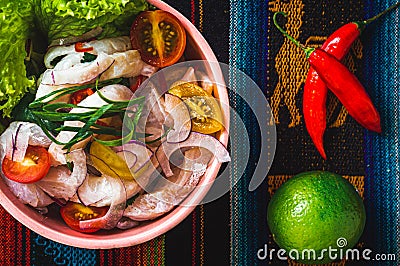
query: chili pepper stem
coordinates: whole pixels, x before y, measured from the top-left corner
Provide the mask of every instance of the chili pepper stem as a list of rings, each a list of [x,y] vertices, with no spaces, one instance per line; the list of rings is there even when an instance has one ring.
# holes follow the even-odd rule
[[[297,40],[291,36],[281,27],[279,25],[276,19],[277,15],[282,15],[286,17],[288,15],[284,12],[275,12],[273,16],[273,20],[274,24],[280,32],[290,40],[297,46],[302,49],[305,52],[307,59],[315,49],[315,48],[305,46]]]
[[[378,14],[366,20],[359,22],[360,23],[365,24],[363,25],[367,25],[378,19],[382,16],[394,9],[400,6],[400,2],[397,3],[391,6],[385,10]]]

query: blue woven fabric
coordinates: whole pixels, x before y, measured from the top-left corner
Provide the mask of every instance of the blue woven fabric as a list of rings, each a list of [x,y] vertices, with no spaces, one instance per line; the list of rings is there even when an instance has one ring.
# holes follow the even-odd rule
[[[365,66],[364,73],[364,82],[381,115],[383,134],[379,135],[368,132],[365,133],[365,162],[366,166],[365,189],[365,201],[367,212],[367,225],[366,232],[369,238],[367,244],[373,249],[374,253],[388,253],[397,255],[397,262],[374,262],[374,265],[400,265],[399,248],[399,227],[400,165],[399,161],[400,155],[399,147],[400,131],[400,113],[399,109],[400,103],[400,53],[400,10],[396,10],[369,27],[364,33],[365,52],[364,57]],[[367,1],[366,17],[370,17],[382,10],[397,2],[396,0],[383,0],[379,1]]]
[[[250,158],[243,177],[238,175],[238,163],[241,159],[242,149],[247,149],[240,142],[240,137],[237,133],[235,121],[231,121],[231,180],[232,184],[238,182],[232,189],[231,194],[231,265],[260,265],[257,255],[257,250],[267,243],[267,227],[265,218],[267,199],[267,189],[265,183],[252,193],[248,189],[251,176],[258,159],[255,155],[259,154],[260,144],[259,131],[256,120],[249,107],[243,100],[234,93],[230,92],[230,103],[245,124],[250,141]],[[262,89],[266,91],[267,77],[266,65],[267,59],[267,23],[268,1],[251,2],[235,0],[230,0],[231,10],[229,60],[230,68],[232,69],[229,81],[229,86],[241,94],[245,94],[250,105],[254,106],[260,103],[252,89],[244,86],[245,81],[235,75],[235,69],[241,70],[253,79]]]
[[[33,232],[31,234],[31,266],[42,266],[44,262],[48,265],[67,266],[83,266],[98,265],[97,257],[97,251],[93,250],[78,248],[65,245],[58,243],[43,237]]]

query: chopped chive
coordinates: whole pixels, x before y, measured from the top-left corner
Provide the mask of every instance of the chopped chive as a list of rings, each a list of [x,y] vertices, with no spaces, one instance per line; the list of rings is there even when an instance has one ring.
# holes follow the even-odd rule
[[[64,88],[50,93],[33,101],[28,107],[33,119],[43,130],[46,135],[55,143],[62,146],[69,151],[73,146],[83,140],[96,134],[118,136],[122,136],[122,130],[96,124],[97,120],[118,115],[122,118],[127,114],[131,114],[133,117],[124,123],[124,127],[128,128],[128,133],[122,139],[107,141],[97,140],[105,145],[110,146],[121,145],[137,137],[136,132],[136,126],[141,116],[144,107],[145,97],[140,97],[127,101],[113,101],[105,97],[97,88],[111,84],[115,84],[116,80],[122,79],[114,79],[112,80],[102,81],[96,80],[96,83],[82,85],[68,88]],[[98,94],[107,104],[100,107],[90,107],[76,105],[68,103],[49,103],[52,101],[64,95],[87,88],[93,88],[95,85]],[[65,143],[59,141],[53,136],[63,131],[77,132],[72,139]],[[67,121],[78,121],[83,123],[83,127],[61,125]],[[65,112],[61,111],[75,108],[82,108],[84,112]],[[141,137],[144,133],[138,133]],[[135,106],[135,108],[127,108]]]
[[[91,84],[86,84],[67,88],[63,88],[52,92],[41,97],[35,100],[30,104],[29,103],[29,108],[36,108],[42,106],[42,105],[59,98],[67,94],[71,94],[71,93],[84,89],[91,88],[96,84],[94,83],[89,83]],[[104,81],[98,82],[95,86],[102,87],[109,85],[118,83],[118,82],[123,79],[120,78],[116,79],[112,79]],[[47,101],[44,101],[52,96],[55,96]]]

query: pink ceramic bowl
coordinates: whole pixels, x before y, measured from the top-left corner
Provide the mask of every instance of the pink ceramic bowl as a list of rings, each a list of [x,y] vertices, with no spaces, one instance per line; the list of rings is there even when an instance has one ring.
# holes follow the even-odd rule
[[[77,247],[93,249],[102,249],[117,248],[135,245],[148,241],[168,231],[185,219],[205,196],[217,175],[221,164],[214,160],[210,165],[199,185],[186,199],[181,206],[176,207],[173,211],[162,217],[153,221],[141,224],[140,226],[127,230],[114,229],[109,231],[103,230],[93,234],[84,234],[70,229],[59,216],[42,215],[32,208],[20,202],[8,188],[4,183],[0,181],[0,204],[16,219],[30,229],[43,236],[52,240],[65,244]],[[161,9],[169,12],[175,15],[182,23],[187,31],[188,39],[188,48],[190,53],[191,59],[199,59],[213,62],[217,62],[215,55],[206,41],[196,28],[181,14],[171,7],[161,1],[155,0],[149,0],[149,3]],[[224,86],[219,86],[216,93],[221,101],[221,106],[229,106],[227,91]],[[216,81],[220,84],[224,84],[223,78],[220,69],[213,68],[211,71]],[[217,137],[225,146],[228,141],[228,132],[224,131]],[[229,111],[224,108],[226,128],[229,128]]]

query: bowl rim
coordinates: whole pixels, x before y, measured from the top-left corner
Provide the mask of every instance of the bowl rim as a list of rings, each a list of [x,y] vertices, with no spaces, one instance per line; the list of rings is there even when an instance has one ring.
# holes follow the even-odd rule
[[[38,234],[44,237],[62,244],[80,248],[95,249],[104,249],[119,248],[137,245],[155,238],[165,233],[183,221],[194,209],[206,195],[218,173],[221,165],[215,158],[208,167],[206,172],[201,181],[201,186],[197,186],[187,198],[182,203],[167,214],[160,218],[135,228],[124,230],[116,234],[86,234],[73,231],[66,229],[70,233],[61,232],[48,225],[46,217],[40,214],[35,211],[31,212],[35,217],[27,216],[23,210],[29,207],[22,203],[11,193],[5,193],[2,189],[8,189],[7,185],[1,181],[0,192],[0,203],[6,211],[12,215],[17,221]],[[188,35],[193,37],[194,42],[200,49],[202,59],[211,62],[218,62],[216,56],[203,36],[191,22],[179,12],[164,2],[159,0],[146,0],[152,5],[162,10],[166,10],[174,15],[182,22]],[[226,128],[217,138],[223,145],[227,146],[229,135],[229,103],[228,94],[225,86],[220,86],[225,84],[221,69],[213,67],[212,70],[214,77],[218,79],[217,90],[219,101],[222,103]]]

